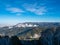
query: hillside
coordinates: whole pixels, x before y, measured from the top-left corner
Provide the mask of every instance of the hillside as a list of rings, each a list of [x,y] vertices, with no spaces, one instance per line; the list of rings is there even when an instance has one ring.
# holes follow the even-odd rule
[[[10,37],[15,35],[19,37],[21,39],[27,39],[35,37],[37,35],[38,36],[39,34],[39,38],[41,36],[41,32],[47,29],[48,28],[54,28],[54,29],[60,26],[60,23],[54,23],[50,22],[52,23],[44,22],[39,22],[41,23],[37,22],[27,22],[23,23],[19,23],[13,26],[8,26],[0,27],[0,35],[5,36],[6,35],[10,36]]]

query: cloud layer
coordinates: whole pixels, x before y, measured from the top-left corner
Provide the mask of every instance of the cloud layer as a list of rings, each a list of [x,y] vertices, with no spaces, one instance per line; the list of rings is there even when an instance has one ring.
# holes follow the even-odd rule
[[[9,5],[7,6],[6,10],[10,12],[11,13],[16,13],[16,15],[21,15],[21,13],[23,13],[30,12],[28,13],[32,12],[34,14],[39,15],[43,15],[47,13],[48,11],[45,5],[44,7],[44,4],[46,3],[39,3],[38,5],[38,2],[32,3],[26,3],[26,2],[20,5],[25,9],[23,11],[23,9],[19,7],[20,8],[12,7]],[[17,2],[16,1],[16,3],[17,3]],[[10,6],[10,7],[9,8],[9,6]]]
[[[38,6],[35,4],[24,4],[23,7],[28,11],[32,12],[37,15],[45,15],[43,14],[47,13],[48,10],[47,9],[45,6]]]
[[[22,9],[14,7],[8,7],[5,9],[11,13],[15,13],[17,15],[22,15],[20,14],[25,12],[22,10]]]
[[[8,8],[6,9],[12,13],[16,13],[23,12],[21,9],[17,8]]]

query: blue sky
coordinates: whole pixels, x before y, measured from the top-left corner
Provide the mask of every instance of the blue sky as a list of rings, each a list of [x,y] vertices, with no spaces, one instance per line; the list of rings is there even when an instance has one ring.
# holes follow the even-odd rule
[[[0,24],[16,24],[22,22],[60,22],[60,0],[0,0]]]

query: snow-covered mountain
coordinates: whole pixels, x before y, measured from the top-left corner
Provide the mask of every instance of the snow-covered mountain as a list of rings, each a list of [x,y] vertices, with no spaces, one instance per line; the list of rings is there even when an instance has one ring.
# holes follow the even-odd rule
[[[34,32],[35,32],[35,30],[41,30],[42,27],[42,29],[54,27],[59,27],[60,25],[60,23],[44,23],[32,22],[26,22],[24,23],[19,23],[15,25],[11,26],[8,26],[0,27],[0,36],[2,34],[3,36],[3,34],[11,36],[16,35],[25,34],[23,33],[28,33],[29,31]],[[0,26],[1,26],[1,25],[0,24]],[[36,28],[37,29],[35,29],[35,28]],[[38,31],[38,32],[39,32],[40,31]]]
[[[6,27],[7,26],[8,28],[19,27],[39,27],[37,26],[44,27],[42,26],[46,27],[45,26],[49,27],[53,25],[54,26],[60,26],[60,23],[57,23],[53,22],[55,23],[51,22],[25,22],[23,23],[19,23],[14,25],[1,25],[0,23],[0,27]]]
[[[38,25],[37,24],[27,23],[20,23],[14,26],[17,27],[38,27]]]

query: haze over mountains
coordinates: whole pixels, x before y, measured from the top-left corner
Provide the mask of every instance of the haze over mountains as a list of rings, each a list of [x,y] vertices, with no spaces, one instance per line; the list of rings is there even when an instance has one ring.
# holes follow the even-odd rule
[[[40,26],[47,25],[45,26],[52,24],[56,25],[60,25],[60,24],[57,23],[60,23],[60,22],[24,22],[24,23],[12,24],[0,24],[0,27],[3,27],[8,26],[8,27],[12,26],[23,27],[35,26],[39,26],[42,25]]]

